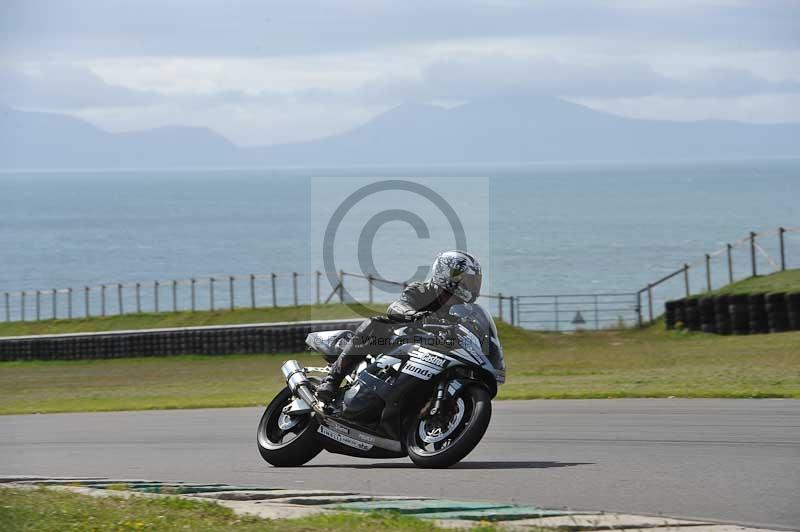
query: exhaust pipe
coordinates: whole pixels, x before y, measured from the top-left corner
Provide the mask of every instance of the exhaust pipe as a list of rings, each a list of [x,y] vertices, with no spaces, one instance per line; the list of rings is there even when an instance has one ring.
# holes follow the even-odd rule
[[[282,365],[281,370],[292,393],[300,398],[316,411],[320,411],[316,399],[309,382],[302,367],[296,360],[289,360]]]

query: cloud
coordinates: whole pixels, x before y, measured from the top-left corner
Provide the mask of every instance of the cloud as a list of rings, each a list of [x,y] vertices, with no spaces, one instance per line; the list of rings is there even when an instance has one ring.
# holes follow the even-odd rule
[[[260,57],[303,54],[321,54],[450,40],[553,35],[621,38],[647,48],[655,41],[736,46],[744,48],[798,48],[796,21],[800,13],[800,4],[792,0],[754,1],[582,0],[518,1],[446,0],[432,2],[425,0],[342,0],[334,3],[324,0],[265,1],[261,0],[90,0],[71,2],[40,0],[6,0],[0,4],[0,33],[3,37],[2,53],[24,59],[64,57],[78,58],[147,56]]]
[[[35,67],[23,68],[10,66],[0,67],[0,102],[12,107],[59,110],[117,106],[136,106],[156,103],[162,99],[161,95],[152,91],[144,91],[108,84],[85,67],[60,64],[47,64]]]

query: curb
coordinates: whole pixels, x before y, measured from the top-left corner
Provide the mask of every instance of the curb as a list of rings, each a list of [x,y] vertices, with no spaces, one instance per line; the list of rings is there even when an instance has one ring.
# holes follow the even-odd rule
[[[432,520],[439,526],[446,528],[468,528],[489,522],[494,525],[513,530],[547,529],[560,530],[613,530],[664,532],[775,532],[766,530],[727,524],[653,516],[544,508],[499,503],[459,501],[454,500],[370,495],[352,492],[320,490],[299,490],[274,487],[240,486],[178,482],[165,482],[136,479],[112,479],[93,477],[0,476],[0,486],[30,489],[41,486],[100,497],[113,495],[158,497],[169,496],[211,500],[238,513],[273,519],[295,519],[327,512],[346,511],[364,512],[379,511],[397,512],[415,518]]]

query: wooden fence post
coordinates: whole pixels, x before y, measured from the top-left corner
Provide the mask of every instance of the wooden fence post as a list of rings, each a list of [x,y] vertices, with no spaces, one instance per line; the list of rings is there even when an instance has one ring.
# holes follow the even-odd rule
[[[210,310],[214,312],[214,288],[215,278],[210,276],[209,281],[209,296]]]
[[[785,271],[786,269],[785,249],[784,236],[786,229],[780,226],[779,231],[780,258],[781,267],[781,271]]]
[[[117,287],[118,301],[118,307],[119,315],[124,315],[123,298],[122,293],[123,287],[122,283],[118,283]]]
[[[250,296],[251,308],[254,309],[256,308],[255,284],[255,276],[254,274],[250,274],[249,283],[250,281]]]
[[[690,294],[689,273],[688,275],[689,268],[689,264],[685,263],[683,270],[684,274],[685,294],[687,298]]]
[[[733,269],[732,256],[732,246],[729,242],[726,246],[726,249],[728,269],[728,273],[729,283],[733,283],[734,281]]]
[[[502,293],[498,293],[499,313],[499,320],[503,322],[503,298]]]

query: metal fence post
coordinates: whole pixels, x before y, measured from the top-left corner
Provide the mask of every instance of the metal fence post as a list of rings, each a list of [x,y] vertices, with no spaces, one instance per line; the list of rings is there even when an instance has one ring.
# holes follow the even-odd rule
[[[510,296],[510,315],[511,325],[515,325],[515,298],[514,296]]]
[[[123,300],[123,295],[122,293],[123,289],[123,285],[120,283],[118,283],[117,287],[118,303],[118,307],[119,315],[123,315],[124,313]]]
[[[636,303],[637,323],[638,327],[642,327],[643,323],[642,316],[642,305],[641,298],[642,290],[638,290],[636,294]]]
[[[598,303],[598,296],[595,294],[593,298],[594,308],[594,312],[595,330],[599,330],[599,319],[598,312],[599,314]]]
[[[196,279],[192,278],[190,281],[191,295],[190,294],[191,304],[191,311],[194,312],[196,311]]]
[[[503,322],[503,298],[502,293],[498,293],[499,316],[499,320]]]
[[[105,285],[101,285],[101,316],[104,317],[106,316],[106,287]]]
[[[67,302],[68,304],[67,309],[68,309],[67,313],[68,319],[72,319],[73,315],[72,297],[73,289],[68,287],[67,292]]]
[[[90,311],[90,287],[85,285],[84,290],[84,301],[85,317],[88,317],[87,318],[91,316]]]
[[[52,289],[51,293],[52,295],[52,319],[57,319],[57,289]]]
[[[229,294],[230,310],[233,310],[235,305],[234,281],[234,276],[230,276],[229,279]]]
[[[689,268],[689,264],[685,263],[683,270],[684,274],[685,294],[687,298],[690,294],[689,273],[688,275]]]
[[[711,292],[712,288],[711,272],[710,265],[710,261],[711,259],[710,254],[706,253],[705,256],[706,275],[707,285],[707,291]]]
[[[10,316],[10,294],[7,292],[4,293],[5,316],[5,322],[9,322],[11,321]]]
[[[41,315],[40,314],[40,292],[38,289],[36,292],[35,306],[36,314],[36,321],[40,320]]]
[[[141,314],[141,285],[138,281],[135,285],[136,310],[137,314]]]
[[[320,281],[322,273],[321,272],[317,270],[316,273],[316,303],[318,306],[321,302]]]
[[[256,308],[255,285],[255,276],[254,274],[250,274],[249,282],[250,286],[250,296],[251,308],[254,309]]]
[[[732,255],[732,246],[729,242],[726,246],[727,258],[728,272],[729,284],[734,282],[733,270]]]
[[[783,227],[780,227],[778,231],[779,235],[780,255],[781,271],[785,271],[786,269],[785,251],[784,234],[787,230]]]
[[[344,292],[344,274],[343,270],[340,270],[339,275],[339,296],[340,304],[344,302],[343,290]]]
[[[212,277],[209,280],[209,296],[210,310],[214,312],[214,287],[215,279],[216,278]]]
[[[178,309],[177,304],[177,284],[178,284],[177,280],[173,280],[171,284],[172,284],[171,288],[172,292],[172,308],[173,312],[177,312]]]
[[[373,278],[372,274],[368,274],[368,301],[371,305],[373,302]]]
[[[298,306],[298,292],[297,283],[298,275],[297,271],[292,273],[293,293],[293,302],[295,307]]]
[[[277,275],[273,272],[271,272],[271,285],[272,301],[272,305],[273,307],[277,307],[276,284],[276,279]]]
[[[752,275],[753,277],[757,276],[756,253],[755,241],[756,233],[754,232],[750,232],[750,245],[751,257]]]
[[[652,323],[653,321],[653,307],[652,288],[652,284],[648,284],[647,286],[648,300],[648,308],[649,322]]]
[[[154,281],[154,309],[155,313],[159,313],[159,288],[160,284],[158,281]]]
[[[554,296],[554,302],[555,324],[555,331],[559,331],[559,313],[558,296]]]
[[[26,292],[22,290],[21,295],[21,321],[26,321]]]

